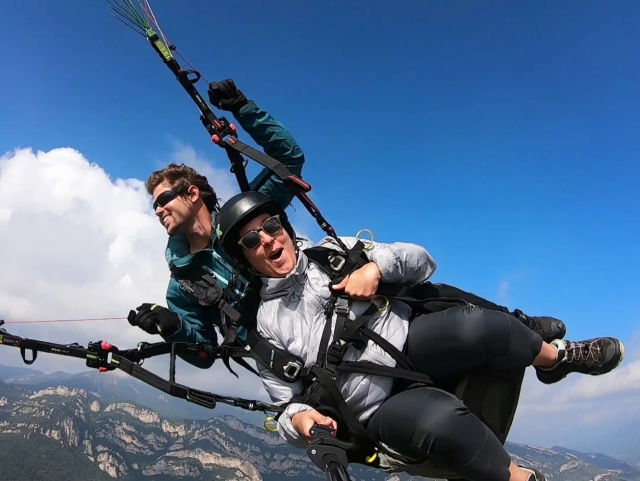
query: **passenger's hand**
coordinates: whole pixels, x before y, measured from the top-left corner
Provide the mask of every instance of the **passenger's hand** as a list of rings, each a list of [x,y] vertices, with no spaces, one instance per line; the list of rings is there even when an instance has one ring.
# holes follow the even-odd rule
[[[333,430],[332,437],[334,437],[337,430],[337,422],[331,418],[324,415],[314,409],[295,414],[292,418],[292,424],[298,433],[309,441],[314,440],[310,433],[310,429],[315,425],[325,426]]]
[[[340,283],[332,286],[334,290],[343,290],[347,295],[356,300],[370,300],[374,298],[382,276],[380,271],[375,263],[371,262],[356,270],[348,276],[343,279]]]
[[[133,310],[129,311],[128,320],[132,326],[136,326],[150,334],[161,334],[168,337],[178,331],[181,325],[179,316],[166,308],[155,304],[145,303],[137,308],[137,313]]]
[[[210,82],[208,90],[209,100],[211,104],[222,110],[236,112],[245,105],[246,105],[248,101],[244,94],[237,88],[233,80],[228,79],[220,82]]]

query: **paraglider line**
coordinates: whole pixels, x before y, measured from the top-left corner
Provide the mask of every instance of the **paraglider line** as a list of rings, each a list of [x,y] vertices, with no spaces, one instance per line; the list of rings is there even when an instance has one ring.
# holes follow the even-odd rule
[[[73,322],[85,322],[96,321],[119,320],[126,320],[126,317],[104,317],[102,318],[91,318],[69,319],[60,319],[38,320],[29,320],[9,321],[5,321],[5,324],[22,324],[45,323]]]

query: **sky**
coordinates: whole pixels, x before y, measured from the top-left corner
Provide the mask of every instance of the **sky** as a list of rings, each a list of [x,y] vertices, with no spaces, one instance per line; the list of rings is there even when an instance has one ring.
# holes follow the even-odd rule
[[[627,344],[627,357],[617,371],[601,378],[573,376],[555,386],[543,386],[528,373],[511,440],[544,446],[560,445],[615,454],[640,454],[640,414],[629,408],[640,400],[640,316],[637,309],[640,226],[639,174],[640,126],[638,31],[640,4],[629,0],[608,4],[591,0],[506,2],[369,1],[365,5],[335,0],[223,3],[215,0],[182,2],[155,1],[151,3],[163,31],[209,82],[232,78],[243,92],[287,126],[307,155],[303,176],[313,187],[311,197],[341,236],[371,228],[376,240],[412,242],[425,246],[439,264],[432,281],[449,283],[530,315],[553,315],[566,321],[569,340],[613,335]],[[238,191],[223,151],[210,142],[196,108],[147,42],[87,0],[28,2],[0,2],[0,32],[4,66],[0,84],[0,317],[10,321],[123,317],[142,302],[163,302],[168,276],[163,254],[167,236],[155,218],[142,184],[150,173],[172,161],[186,162],[204,173],[224,200]],[[16,334],[62,343],[109,339],[120,348],[157,340],[118,320],[6,326]],[[178,367],[195,386],[229,394],[265,396],[258,380],[244,374],[240,383],[217,366],[206,372],[182,364]],[[297,230],[319,241],[322,233],[297,200],[290,212]],[[33,366],[43,371],[84,369],[76,360],[43,355]],[[0,364],[19,365],[17,350],[0,351]],[[161,372],[166,366],[156,359],[149,365]],[[205,80],[196,85],[205,95]],[[254,144],[242,131],[241,140]]]

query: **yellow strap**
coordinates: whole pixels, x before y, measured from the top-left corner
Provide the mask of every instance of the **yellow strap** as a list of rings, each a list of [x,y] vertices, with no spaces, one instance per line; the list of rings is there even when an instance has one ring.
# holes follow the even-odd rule
[[[162,330],[161,326],[157,323],[156,322],[156,327],[160,335],[161,334],[162,336]],[[160,306],[156,304],[153,304],[150,309],[152,311]]]

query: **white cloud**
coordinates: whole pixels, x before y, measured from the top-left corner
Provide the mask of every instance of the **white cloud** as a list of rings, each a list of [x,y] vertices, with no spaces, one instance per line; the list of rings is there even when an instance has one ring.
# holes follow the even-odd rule
[[[508,293],[510,285],[510,281],[508,280],[504,280],[500,285],[498,291],[498,297],[501,303],[506,305],[507,303],[508,305]]]
[[[91,163],[78,152],[69,148],[58,148],[44,153],[23,149],[7,153],[0,160],[0,318],[11,321],[115,317],[124,318],[130,310],[145,302],[164,304],[169,272],[164,257],[167,236],[154,215],[141,179],[111,179],[103,169]],[[125,318],[117,320],[26,324],[6,324],[6,329],[13,334],[63,344],[77,342],[85,346],[90,341],[107,340],[120,348],[132,348],[140,341],[156,342],[162,340],[129,325]],[[179,360],[178,381],[211,391],[223,384],[228,395],[234,392],[247,396],[265,396],[258,378],[238,367],[239,380],[227,373],[223,364],[205,372]],[[234,191],[233,178],[199,158],[190,146],[182,146],[171,155],[171,161],[184,162],[202,171],[222,197]],[[59,370],[77,372],[86,369],[82,361],[60,356],[40,354],[33,368],[48,372]],[[0,364],[22,365],[18,349],[0,348]],[[149,361],[144,365],[164,377],[168,376],[168,358]]]
[[[223,202],[227,200],[234,195],[240,192],[235,175],[230,172],[229,167],[229,161],[225,158],[225,162],[226,169],[213,166],[210,162],[201,155],[197,153],[193,147],[183,143],[178,140],[174,140],[174,150],[170,156],[169,161],[179,164],[183,163],[193,168],[201,174],[205,176],[210,184],[214,189],[218,198]]]
[[[498,301],[503,305],[509,305],[509,295],[516,282],[523,277],[519,274],[513,274],[506,279],[501,282],[498,288],[497,297],[498,295]]]

